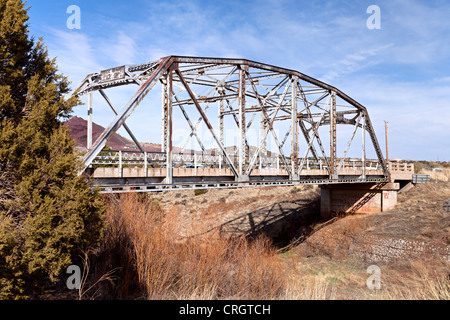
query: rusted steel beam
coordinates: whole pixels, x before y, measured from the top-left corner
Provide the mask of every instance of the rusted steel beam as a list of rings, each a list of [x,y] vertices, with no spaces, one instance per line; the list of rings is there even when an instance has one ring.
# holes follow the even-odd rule
[[[168,56],[159,60],[165,59],[182,63],[203,64],[228,65],[246,65],[246,66],[259,69],[283,74],[296,76],[300,79],[315,85],[326,90],[336,92],[337,96],[359,109],[366,110],[364,106],[359,103],[338,89],[330,85],[312,77],[306,75],[298,71],[257,62],[251,60],[243,59],[218,58],[198,57],[175,56]],[[121,82],[101,85],[92,83],[93,80],[99,77],[99,74],[92,74],[87,76],[78,89],[79,91],[90,90],[89,85],[96,87],[102,88],[119,85],[128,84],[128,79]],[[133,71],[141,70],[147,68],[154,68],[159,65],[159,61],[155,61],[144,64],[128,67],[128,70]]]
[[[167,79],[161,79],[163,78],[160,79],[161,85],[161,135],[161,152],[165,152],[167,144],[167,114],[166,91]]]
[[[238,99],[239,121],[239,151],[238,166],[239,174],[242,175],[244,171],[244,168],[246,156],[246,147],[245,143],[246,137],[246,128],[245,105],[245,96],[246,88],[245,71],[249,69],[244,66],[239,69],[239,86]]]
[[[332,179],[336,178],[335,173],[336,175],[336,164],[335,162],[337,158],[336,153],[337,155],[336,144],[337,146],[336,139],[336,94],[335,92],[331,92],[330,97],[330,111],[329,109],[330,128],[330,179]]]
[[[182,75],[181,71],[179,69],[175,69],[175,71],[183,84],[192,100],[193,100],[196,107],[206,125],[220,149],[222,153],[226,159],[234,175],[238,178],[239,174],[224,147],[221,143],[216,135],[212,126],[202,109],[198,101],[197,101],[188,84]]]
[[[123,125],[123,126],[135,144],[141,152],[144,152],[144,149],[126,124],[125,122]],[[102,89],[99,90],[99,91],[102,96],[110,107],[116,116],[118,115],[117,111],[116,110],[108,97]]]
[[[122,110],[105,130],[97,139],[92,149],[87,152],[83,159],[83,161],[85,168],[89,166],[100,151],[103,149],[107,142],[112,136],[123,124],[146,95],[157,82],[164,72],[166,72],[170,65],[170,57],[162,58],[158,67],[148,80],[144,83],[125,106]]]
[[[276,134],[273,128],[274,120],[277,114],[280,109],[285,98],[288,92],[289,87],[293,81],[289,79],[289,83],[286,86],[285,90],[281,99],[280,100],[278,107],[275,111],[272,120],[265,109],[265,100],[261,99],[260,95],[257,95],[257,91],[254,83],[250,77],[250,83],[254,92],[258,98],[258,102],[260,105],[262,111],[261,115],[268,123],[267,131],[265,132],[263,137],[257,150],[254,154],[247,169],[246,175],[249,175],[253,169],[253,166],[260,151],[267,138],[268,132],[271,131],[273,137],[278,148],[280,154],[289,176],[292,176],[292,172],[290,167],[287,161]]]
[[[292,76],[291,93],[291,157],[292,173],[292,177],[295,181],[299,177],[296,174],[298,170],[297,166],[298,156],[298,136],[297,103],[297,98],[298,96],[297,91],[297,87],[298,79],[295,75],[293,78]]]
[[[165,103],[166,105],[164,109],[166,113],[167,125],[167,141],[165,153],[166,153],[166,177],[164,183],[168,184],[172,183],[173,174],[172,157],[173,148],[172,139],[172,117],[173,113],[172,111],[173,89],[173,70],[177,68],[177,64],[173,63],[170,67],[167,72],[166,79],[165,94],[164,92],[165,98]]]
[[[254,68],[281,73],[288,75],[294,75],[305,81],[325,89],[335,92],[337,96],[351,104],[357,108],[364,110],[367,109],[362,105],[338,89],[328,84],[309,76],[295,70],[278,67],[272,65],[256,62],[251,60],[243,59],[217,58],[197,57],[175,56],[171,57],[176,61],[184,63],[198,63],[221,64],[246,65]]]

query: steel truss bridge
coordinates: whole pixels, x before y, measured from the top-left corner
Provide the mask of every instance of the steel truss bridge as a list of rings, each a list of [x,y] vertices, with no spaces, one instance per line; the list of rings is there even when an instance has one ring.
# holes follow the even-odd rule
[[[243,59],[168,56],[152,62],[138,65],[117,67],[88,75],[82,82],[74,94],[88,96],[87,152],[84,156],[82,172],[94,178],[94,183],[104,192],[151,191],[185,188],[212,188],[267,185],[370,183],[386,182],[390,180],[390,172],[381,150],[366,108],[338,89],[332,86],[297,71]],[[149,123],[148,126],[161,125],[161,152],[148,152],[135,137],[126,121],[138,107],[149,108],[142,101],[157,84],[161,85],[161,106],[149,106],[156,112],[161,113],[161,123]],[[116,117],[92,144],[92,96],[96,91],[101,95]],[[136,146],[135,150],[104,150],[109,140],[121,126],[126,130]],[[190,133],[183,148],[173,148],[173,121],[175,113],[186,120],[186,126]],[[136,92],[121,109],[117,110],[107,94],[119,86],[136,86]],[[347,157],[354,140],[358,140],[357,157]],[[202,127],[213,143],[214,148],[207,148],[204,137],[199,133]],[[237,145],[228,141],[226,134],[231,131],[237,136]],[[189,141],[197,143],[199,151],[185,150]],[[370,160],[366,159],[366,151],[370,147],[377,158]],[[250,132],[259,132],[256,144],[251,141]],[[346,142],[345,148],[337,149],[338,139]],[[268,151],[269,140],[275,147]]]

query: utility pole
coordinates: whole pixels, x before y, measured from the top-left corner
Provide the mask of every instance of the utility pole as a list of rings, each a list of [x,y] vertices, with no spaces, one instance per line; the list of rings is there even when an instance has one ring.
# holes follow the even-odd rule
[[[387,123],[389,122],[385,121],[384,120],[385,124],[385,132],[386,148],[386,162],[389,163],[388,148],[388,140],[387,127]]]

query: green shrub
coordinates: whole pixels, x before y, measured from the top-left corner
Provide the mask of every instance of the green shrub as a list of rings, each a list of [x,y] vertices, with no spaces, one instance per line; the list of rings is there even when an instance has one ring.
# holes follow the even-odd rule
[[[205,193],[208,191],[205,189],[195,189],[194,192],[195,196],[197,196]]]
[[[57,72],[55,60],[50,60],[46,49],[41,40],[37,42],[28,36],[27,20],[28,16],[23,2],[19,0],[0,0],[0,77],[0,299],[24,298],[45,288],[48,283],[55,282],[68,265],[83,252],[96,245],[100,239],[103,225],[103,206],[97,194],[83,177],[77,175],[77,159],[73,150],[75,144],[62,122],[79,102],[77,98],[64,99],[63,95],[69,92],[68,80]]]

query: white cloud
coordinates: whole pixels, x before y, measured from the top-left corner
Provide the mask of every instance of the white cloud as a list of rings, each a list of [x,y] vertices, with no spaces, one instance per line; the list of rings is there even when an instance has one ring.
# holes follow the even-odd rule
[[[91,39],[86,34],[70,31],[63,31],[55,29],[49,29],[49,39],[45,39],[47,44],[50,56],[56,57],[59,71],[66,75],[72,83],[72,88],[76,87],[88,74],[98,71],[102,68],[97,60],[95,48],[91,47]]]
[[[112,60],[118,65],[123,65],[123,64],[127,65],[140,63],[140,61],[136,61],[136,44],[133,38],[132,38],[122,31],[119,31],[117,38],[113,44],[110,48],[109,54],[110,54]]]
[[[375,56],[385,53],[394,45],[392,44],[388,44],[380,47],[369,49],[365,49],[360,51],[356,53],[351,53],[347,55],[341,60],[331,65],[331,70],[322,77],[323,81],[327,82],[335,79],[362,69],[368,66],[373,65],[380,62],[380,58],[374,59]]]

